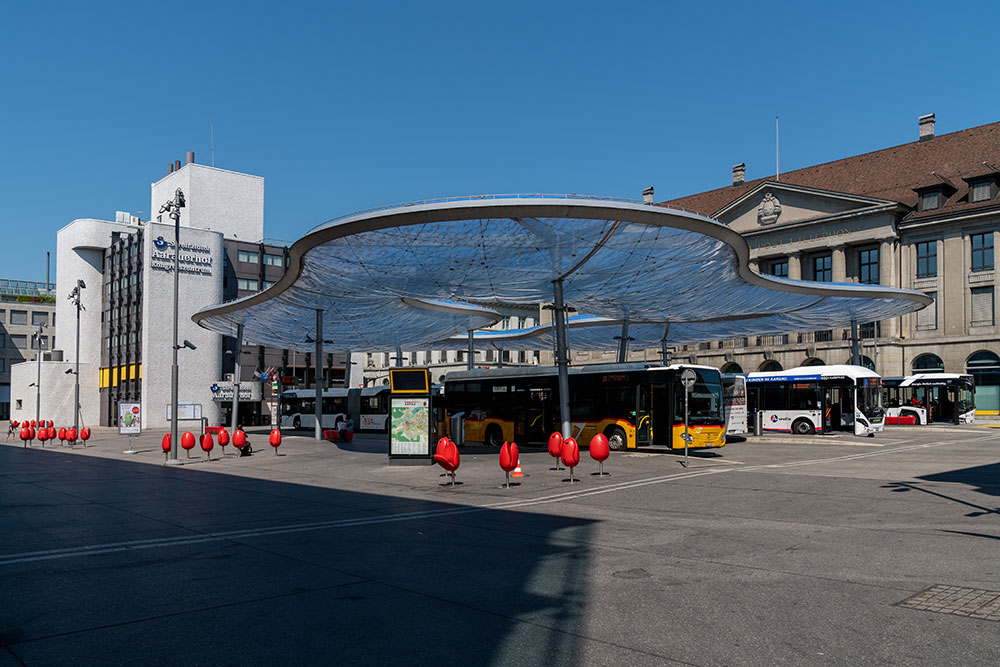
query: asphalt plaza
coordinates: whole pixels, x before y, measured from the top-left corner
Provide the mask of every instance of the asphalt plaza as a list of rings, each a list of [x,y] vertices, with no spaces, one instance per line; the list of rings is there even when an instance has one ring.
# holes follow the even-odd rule
[[[1000,432],[994,429],[932,426],[891,428],[877,437],[765,437],[730,443],[717,453],[694,455],[685,470],[673,454],[615,453],[604,465],[612,476],[596,478],[597,465],[583,452],[575,486],[543,450],[523,450],[520,486],[505,490],[495,450],[465,448],[454,489],[436,466],[388,466],[383,437],[360,435],[344,446],[287,434],[276,456],[262,431],[251,436],[256,452],[248,458],[213,450],[211,462],[199,449],[181,466],[163,466],[158,431],[134,439],[135,455],[124,455],[126,438],[98,428],[89,447],[22,447],[20,442],[0,448],[0,574],[6,603],[0,607],[1,664],[234,664],[270,661],[285,664],[996,664],[1000,659],[1000,625],[988,615],[959,615],[905,602],[935,589],[971,591],[964,599],[987,600],[1000,588]]]

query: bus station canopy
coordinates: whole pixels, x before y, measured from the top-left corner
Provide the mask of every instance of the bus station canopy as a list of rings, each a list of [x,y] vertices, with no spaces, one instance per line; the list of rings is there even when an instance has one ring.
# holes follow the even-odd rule
[[[321,311],[324,351],[465,348],[469,331],[485,329],[500,320],[503,307],[536,307],[553,301],[553,283],[561,278],[565,303],[577,312],[569,320],[569,347],[576,349],[612,349],[626,317],[634,346],[675,345],[753,335],[829,329],[890,318],[918,310],[932,301],[924,293],[881,286],[788,280],[760,275],[749,268],[749,249],[743,237],[722,223],[694,213],[639,202],[582,196],[515,195],[429,201],[372,210],[334,219],[316,227],[291,246],[289,267],[283,278],[265,291],[201,310],[192,318],[205,328],[234,337],[241,323],[246,342],[302,351],[314,350],[316,310]],[[544,349],[553,344],[551,324],[510,331],[476,331],[473,343],[509,349]]]

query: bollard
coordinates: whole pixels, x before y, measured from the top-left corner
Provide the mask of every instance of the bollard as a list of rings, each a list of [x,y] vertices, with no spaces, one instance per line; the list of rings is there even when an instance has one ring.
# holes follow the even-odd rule
[[[187,458],[190,459],[190,451],[195,445],[195,439],[194,435],[190,432],[185,431],[182,436],[181,443],[181,447],[187,451]]]
[[[67,430],[67,440],[72,448],[76,441],[77,440],[78,434],[75,428],[71,427]]]
[[[232,438],[232,442],[233,446],[239,450],[242,456],[242,449],[247,443],[246,438],[246,434],[241,430],[237,429],[234,433]]]
[[[270,434],[269,439],[269,444],[274,448],[274,452],[277,457],[278,454],[278,448],[281,444],[281,434],[278,429],[274,429]]]
[[[549,437],[547,446],[549,455],[553,457],[556,461],[556,467],[549,469],[552,470],[563,470],[558,466],[559,458],[560,458],[563,444],[563,439],[561,433],[557,432],[553,432]]]
[[[228,433],[224,427],[219,431],[218,438],[218,442],[222,450],[222,456],[225,457],[225,448],[230,442],[230,438]]]
[[[209,461],[211,461],[211,451],[214,446],[214,441],[211,434],[206,432],[201,439],[201,447],[204,452],[206,452]]]
[[[453,441],[447,440],[443,447],[441,453],[435,453],[434,460],[443,468],[450,473],[451,481],[451,486],[454,487],[456,483],[456,476],[455,472],[460,465],[460,456],[457,447]]]
[[[38,431],[38,438],[44,448],[45,443],[48,438],[48,431],[46,427],[41,427]]]
[[[26,448],[28,444],[29,434],[30,436],[29,427],[26,426],[21,429],[19,436],[23,442],[23,446]]]
[[[499,453],[499,464],[506,474],[505,488],[510,488],[510,473],[518,467],[519,461],[519,455],[516,443],[509,443],[505,441],[502,446]]]
[[[49,440],[54,442],[57,437],[57,433],[55,428],[50,425],[47,429],[47,435]]]
[[[589,450],[590,456],[600,464],[600,471],[594,474],[602,477],[607,474],[603,470],[603,463],[610,455],[609,441],[605,435],[599,433],[593,437],[590,443]]]
[[[763,414],[760,410],[754,413],[753,436],[762,436],[762,428]]]
[[[165,457],[165,462],[167,461],[171,448],[171,433],[166,433],[163,438],[161,442],[161,448],[164,453]]]
[[[58,437],[62,445],[65,445],[67,429],[64,427],[60,427],[58,431]]]
[[[89,427],[83,427],[80,432],[80,436],[79,436],[83,443],[84,447],[86,447],[86,444],[90,437],[91,433]]]
[[[568,438],[563,443],[561,454],[562,462],[570,469],[570,483],[575,483],[579,481],[574,478],[574,468],[579,462],[579,448],[574,438]]]

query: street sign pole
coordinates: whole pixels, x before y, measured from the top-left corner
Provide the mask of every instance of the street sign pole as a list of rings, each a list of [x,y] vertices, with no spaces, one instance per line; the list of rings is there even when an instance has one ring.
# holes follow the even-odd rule
[[[695,372],[691,369],[684,369],[681,374],[681,381],[684,388],[684,430],[683,439],[685,444],[684,451],[684,460],[682,464],[683,467],[688,467],[688,451],[690,442],[692,438],[689,432],[688,424],[689,418],[689,396],[697,377]]]

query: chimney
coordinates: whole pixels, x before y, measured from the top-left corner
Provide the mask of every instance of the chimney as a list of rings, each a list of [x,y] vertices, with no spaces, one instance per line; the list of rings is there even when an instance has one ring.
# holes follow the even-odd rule
[[[186,164],[194,164],[195,162],[194,152],[192,151],[187,151],[186,154]]]
[[[744,183],[746,166],[745,163],[741,163],[733,166],[732,171],[733,180],[732,185],[736,186]]]
[[[172,173],[174,171],[174,167],[173,163],[168,163],[168,174]]]
[[[933,139],[935,135],[935,114],[932,113],[918,117],[919,135],[919,142],[928,141]]]
[[[651,186],[643,190],[643,204],[653,204],[654,198],[654,188],[655,187]]]
[[[175,171],[180,169],[181,167],[181,161],[179,160],[175,160],[174,167]]]

